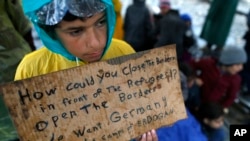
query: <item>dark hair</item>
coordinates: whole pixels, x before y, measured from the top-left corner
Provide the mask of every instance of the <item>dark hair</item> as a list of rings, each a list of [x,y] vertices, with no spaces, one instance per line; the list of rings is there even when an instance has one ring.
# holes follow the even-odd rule
[[[67,12],[63,18],[64,21],[73,21],[77,19],[84,20],[87,18],[79,17],[78,17],[74,15],[69,12]]]
[[[223,107],[219,104],[214,102],[208,102],[206,103],[202,103],[199,108],[198,111],[197,115],[200,119],[201,120],[205,119],[206,118],[210,120],[218,119],[220,117],[224,115]]]

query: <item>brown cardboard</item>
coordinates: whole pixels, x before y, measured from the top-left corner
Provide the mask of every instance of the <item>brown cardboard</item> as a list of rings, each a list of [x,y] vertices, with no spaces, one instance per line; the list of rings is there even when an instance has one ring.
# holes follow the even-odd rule
[[[21,141],[52,141],[56,140],[73,141],[88,141],[111,140],[116,141],[125,140],[129,140],[149,130],[172,124],[178,120],[186,118],[186,113],[180,86],[180,79],[176,56],[175,46],[171,45],[113,59],[70,69],[64,70],[19,81],[12,82],[1,86],[0,89],[3,94],[6,105],[7,105],[20,137]]]

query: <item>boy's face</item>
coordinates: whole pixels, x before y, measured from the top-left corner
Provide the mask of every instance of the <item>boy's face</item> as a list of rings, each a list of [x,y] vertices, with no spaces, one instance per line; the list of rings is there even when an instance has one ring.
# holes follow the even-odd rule
[[[227,72],[231,74],[232,75],[239,73],[243,68],[243,64],[235,64],[230,66],[229,66],[226,68]]]
[[[62,43],[65,47],[70,53],[84,61],[89,62],[94,62],[100,60],[105,48],[107,40],[107,28],[106,17],[104,12],[100,13],[98,13],[91,17],[83,20],[78,19],[73,21],[67,22],[69,21],[61,21],[58,25],[58,26],[55,30],[57,36]]]
[[[223,126],[224,122],[224,117],[222,116],[216,119],[211,120],[207,119],[205,119],[205,124],[214,129],[217,129]]]

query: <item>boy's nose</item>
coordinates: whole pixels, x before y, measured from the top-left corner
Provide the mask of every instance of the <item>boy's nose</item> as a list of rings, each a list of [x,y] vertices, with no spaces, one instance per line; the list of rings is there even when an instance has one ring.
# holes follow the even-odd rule
[[[86,44],[88,48],[97,48],[99,46],[100,42],[100,40],[97,32],[94,28],[90,28],[88,32],[87,31],[86,40],[87,43]]]

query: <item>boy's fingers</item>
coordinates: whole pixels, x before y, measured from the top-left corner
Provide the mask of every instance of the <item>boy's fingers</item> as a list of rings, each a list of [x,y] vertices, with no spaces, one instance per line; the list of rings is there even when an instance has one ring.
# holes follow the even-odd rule
[[[147,133],[144,133],[142,136],[141,140],[139,141],[147,141]]]
[[[152,131],[151,129],[152,141],[158,141],[158,139],[156,131],[153,129]]]
[[[155,130],[152,130],[148,132],[143,134],[141,140],[139,141],[158,141],[158,138]]]

